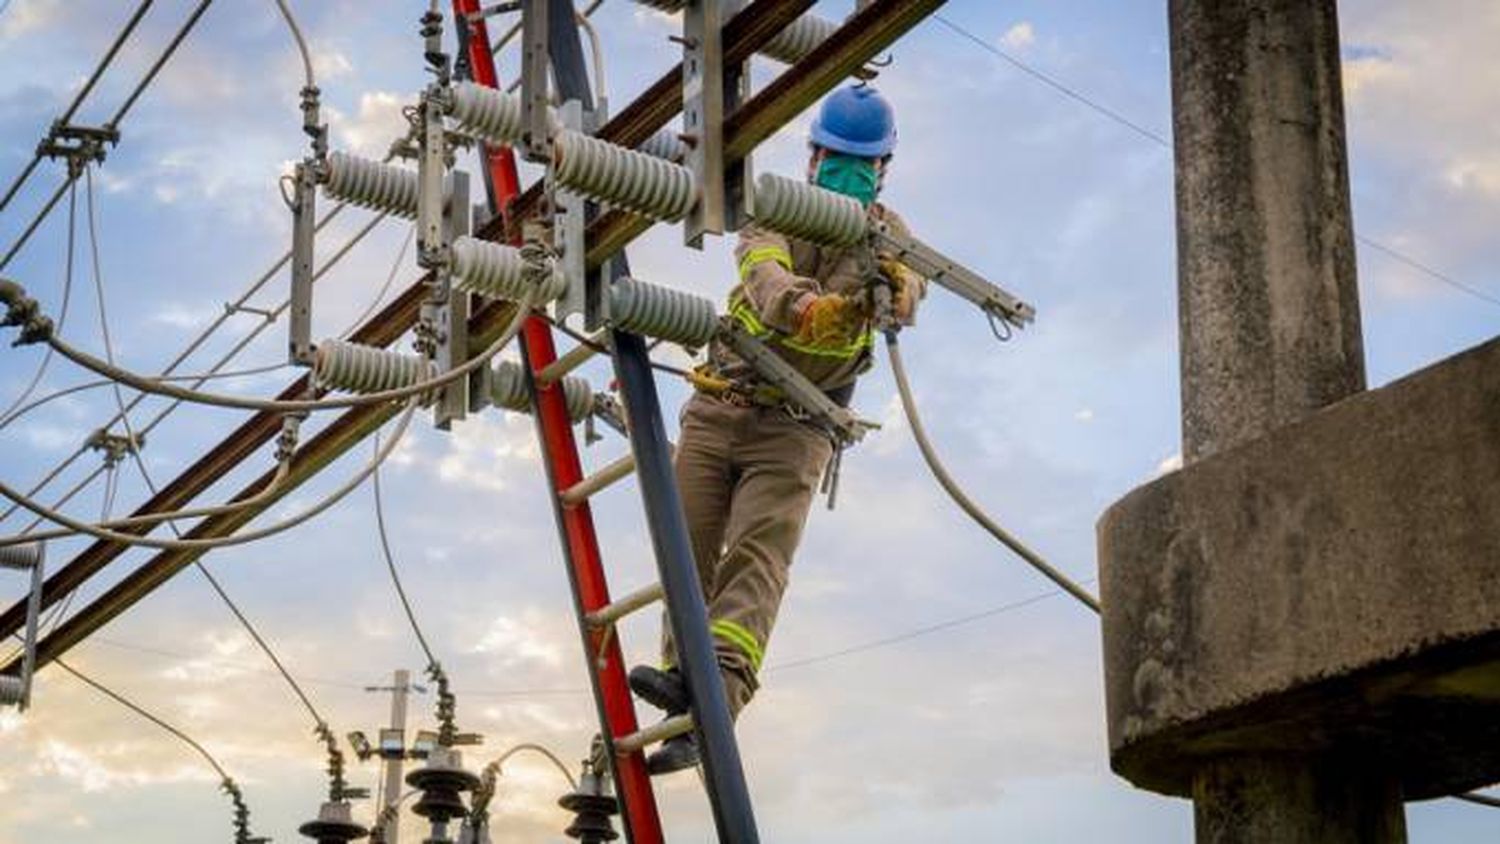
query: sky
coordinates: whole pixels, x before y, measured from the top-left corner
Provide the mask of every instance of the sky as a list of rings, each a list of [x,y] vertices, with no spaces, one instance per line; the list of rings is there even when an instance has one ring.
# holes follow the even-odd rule
[[[941,13],[957,27],[1147,131],[1143,134],[1028,74],[933,19],[894,46],[878,83],[898,109],[901,143],[884,196],[925,240],[1037,305],[1038,322],[1002,346],[966,304],[935,291],[902,342],[928,429],[962,482],[998,518],[1075,578],[1094,585],[1094,521],[1113,501],[1179,463],[1172,153],[1150,137],[1171,131],[1165,4],[1151,0],[951,0]],[[837,510],[814,509],[768,657],[763,690],[740,724],[739,739],[764,840],[786,843],[974,840],[1155,842],[1190,838],[1190,805],[1135,789],[1108,771],[1098,624],[966,520],[929,477],[910,439],[884,361],[861,385],[856,408],[885,426],[848,456]],[[1500,320],[1500,87],[1500,7],[1489,0],[1347,0],[1341,9],[1355,229],[1443,278],[1364,245],[1358,256],[1369,380],[1375,387],[1490,338]],[[291,240],[277,179],[305,149],[295,102],[301,67],[271,0],[218,0],[131,115],[94,180],[101,276],[115,353],[131,369],[157,371],[275,261]],[[577,761],[597,727],[530,419],[489,410],[443,434],[419,419],[382,473],[391,543],[421,623],[458,690],[460,726],[486,736],[465,758],[476,769],[519,742],[537,742]],[[198,738],[245,788],[256,832],[291,842],[322,799],[322,757],[308,715],[197,572],[185,571],[67,655],[70,662]],[[197,841],[229,833],[229,809],[211,769],[175,739],[53,668],[40,674],[32,711],[0,714],[0,844]],[[204,558],[337,732],[376,730],[390,700],[365,688],[424,665],[381,560],[368,485],[297,531]],[[334,147],[379,157],[403,127],[400,109],[424,83],[416,25],[422,3],[293,0],[313,51]],[[11,0],[0,12],[0,181],[20,171],[134,6],[101,0]],[[0,431],[0,478],[29,488],[106,420],[115,397],[97,390],[56,401]],[[610,103],[620,108],[676,60],[672,19],[623,0],[608,0],[597,15]],[[406,231],[387,222],[352,250],[318,286],[314,336],[338,335],[382,293]],[[504,767],[494,818],[495,840],[561,841],[563,778],[543,760],[522,753]],[[659,226],[629,250],[638,277],[722,298],[733,278],[727,238],[690,252],[672,227]],[[649,583],[654,568],[633,482],[602,495],[595,511],[615,592]],[[151,431],[142,456],[154,480],[164,483],[238,422],[236,411],[184,408]],[[193,4],[160,0],[78,115],[102,122],[131,87]],[[5,270],[56,313],[66,288],[67,200]],[[1500,813],[1448,800],[1408,806],[1413,842],[1487,841],[1500,829]],[[67,338],[103,350],[81,189]],[[660,783],[671,839],[708,840],[712,822],[695,777]],[[9,245],[63,177],[47,162],[0,218],[0,243]],[[273,509],[265,524],[312,506],[369,458],[361,446]],[[757,150],[757,169],[801,173],[807,114]],[[0,350],[0,403],[19,395],[42,359],[37,348]],[[238,313],[181,370],[202,371],[263,320]],[[657,620],[643,615],[620,628],[630,659],[653,660]],[[283,324],[251,341],[235,367],[284,361]],[[150,556],[134,550],[80,589],[76,609]],[[219,383],[225,391],[268,395],[291,379],[285,370]],[[205,496],[218,502],[273,463],[263,450]],[[128,465],[118,473],[112,512],[131,510],[148,492]],[[100,480],[66,503],[68,512],[95,519],[108,502]],[[46,489],[51,502],[101,464],[91,452]],[[351,213],[319,237],[326,256],[369,217]],[[595,467],[621,456],[626,444],[608,432],[584,456]],[[43,391],[91,379],[54,360]],[[250,303],[274,307],[288,289],[280,273]],[[686,389],[661,380],[669,428]],[[413,699],[413,726],[431,724],[431,693]],[[165,405],[149,399],[131,417],[138,427]],[[754,80],[762,86],[782,68],[757,59]],[[7,574],[0,599],[18,599],[26,585]],[[409,253],[396,269],[397,286],[417,277]],[[376,768],[353,764],[355,783],[374,786]],[[823,16],[847,15],[849,0],[818,4]],[[602,390],[610,374],[598,363],[583,371]],[[514,79],[515,50],[502,55],[501,76]],[[82,545],[54,543],[54,562]]]

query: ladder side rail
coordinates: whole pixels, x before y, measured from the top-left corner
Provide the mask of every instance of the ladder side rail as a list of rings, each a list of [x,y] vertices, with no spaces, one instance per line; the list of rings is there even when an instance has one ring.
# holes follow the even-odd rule
[[[636,733],[638,726],[617,636],[602,642],[602,634],[587,625],[586,614],[610,605],[597,535],[588,502],[565,509],[558,494],[582,480],[584,476],[560,380],[544,386],[535,383],[535,374],[558,358],[550,328],[542,318],[533,315],[524,325],[521,338],[523,365],[535,403],[533,415],[546,457],[545,465],[577,615],[589,664],[589,675],[614,774],[627,840],[635,844],[661,844],[665,838],[642,752],[619,756],[612,751],[615,736]],[[484,145],[485,174],[492,212],[505,214],[520,191],[514,154],[508,147]],[[483,18],[470,18],[469,58],[476,83],[499,89],[500,84]],[[454,0],[455,15],[467,15],[480,11],[480,0]],[[602,667],[594,661],[602,656]]]
[[[613,333],[614,365],[632,435],[631,443],[660,578],[667,597],[667,608],[681,669],[689,691],[705,783],[720,841],[729,844],[758,844],[759,840],[723,682],[718,666],[683,509],[645,341],[638,335],[617,331]],[[583,58],[583,48],[571,0],[550,0],[548,28],[554,75],[561,101],[577,99],[589,109],[594,104]],[[629,275],[628,259],[622,250],[607,263],[610,283]]]

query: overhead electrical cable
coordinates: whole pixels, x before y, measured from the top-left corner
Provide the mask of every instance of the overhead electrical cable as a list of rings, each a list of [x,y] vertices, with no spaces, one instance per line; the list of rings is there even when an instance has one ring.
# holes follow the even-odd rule
[[[941,14],[934,14],[933,18],[956,34],[1063,95],[1076,101],[1168,150],[1172,150],[1172,143],[1165,135],[1152,130],[1093,99],[1005,51]],[[1500,306],[1500,297],[1460,281],[1391,246],[1355,232],[1355,240],[1432,279],[1489,304]]]
[[[106,127],[116,129],[191,31],[213,0],[200,0],[199,4],[180,28],[163,51],[107,123]],[[71,171],[68,177],[53,194],[40,212],[36,215],[0,261],[0,270],[7,266],[53,209],[65,191],[82,174]]]
[[[1097,614],[1101,611],[1098,599],[1080,586],[1001,526],[969,497],[944,466],[927,436],[916,405],[902,358],[895,331],[886,331],[886,343],[889,357],[903,408],[914,438],[926,463],[943,488],[964,512],[1002,544],[1063,590]]]
[[[70,187],[62,299],[59,311],[58,330],[62,330],[66,323],[69,312],[72,292],[76,233],[76,181]],[[44,378],[55,353],[52,349],[48,348],[28,384],[5,411],[0,412],[0,418],[8,418],[29,399]]]
[[[104,73],[145,14],[153,4],[154,0],[143,0],[125,24],[67,108],[54,122],[54,126],[67,125]],[[31,175],[44,156],[41,151],[37,151],[0,200],[0,212],[5,209]]]

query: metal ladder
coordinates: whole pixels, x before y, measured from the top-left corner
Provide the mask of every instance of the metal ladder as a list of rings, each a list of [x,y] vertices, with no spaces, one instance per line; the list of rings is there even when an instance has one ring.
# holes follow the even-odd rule
[[[636,844],[660,844],[665,835],[642,751],[651,744],[692,730],[698,743],[703,776],[720,842],[754,844],[759,840],[693,558],[646,345],[640,336],[614,330],[608,342],[627,420],[632,453],[588,477],[584,475],[561,383],[563,376],[592,356],[586,346],[559,359],[550,325],[541,316],[531,316],[522,331],[522,357],[532,390],[534,412],[596,703],[628,840]],[[664,598],[693,712],[644,729],[637,722],[619,641],[613,634],[617,620]],[[632,472],[637,471],[661,582],[618,599],[611,600],[589,498]],[[593,106],[572,0],[534,0],[522,5],[532,13],[545,9],[552,65],[561,98]],[[475,83],[499,87],[480,0],[453,0],[454,16],[468,27],[466,50]],[[509,147],[486,145],[484,167],[491,213],[500,213],[520,192],[515,160]],[[614,280],[629,275],[623,252],[609,262]]]

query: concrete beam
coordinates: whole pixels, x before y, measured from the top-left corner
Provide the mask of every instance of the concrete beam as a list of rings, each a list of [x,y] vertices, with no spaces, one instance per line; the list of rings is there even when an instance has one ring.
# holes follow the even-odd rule
[[[1344,759],[1339,787],[1388,771],[1408,800],[1451,794],[1500,780],[1500,341],[1491,342],[1385,387],[1347,399],[1304,420],[1207,458],[1135,491],[1106,512],[1098,527],[1103,604],[1107,705],[1112,764],[1118,773],[1142,787],[1178,796],[1193,793],[1195,776],[1226,758],[1287,755]]]

